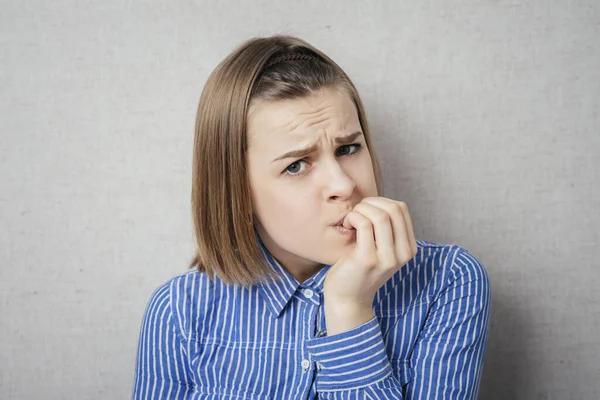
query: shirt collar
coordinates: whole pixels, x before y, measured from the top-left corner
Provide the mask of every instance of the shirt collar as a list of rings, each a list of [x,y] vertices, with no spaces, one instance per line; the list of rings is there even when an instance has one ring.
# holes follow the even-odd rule
[[[305,287],[310,287],[314,290],[320,293],[322,292],[325,277],[330,265],[325,266],[307,280],[301,284],[272,256],[258,236],[258,234],[256,234],[260,248],[269,265],[275,270],[276,274],[279,278],[271,280],[267,282],[262,282],[257,285],[260,293],[267,304],[270,311],[275,318],[278,318],[296,291],[300,286]]]

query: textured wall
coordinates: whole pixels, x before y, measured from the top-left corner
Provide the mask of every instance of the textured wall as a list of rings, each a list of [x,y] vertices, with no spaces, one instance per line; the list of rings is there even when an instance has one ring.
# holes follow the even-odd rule
[[[596,399],[600,397],[600,300],[598,262],[600,194],[594,177],[600,170],[600,5],[597,0],[562,0],[500,1],[446,0],[369,2],[357,1],[285,1],[239,2],[19,1],[1,1],[0,28],[0,399],[75,399],[128,398],[132,384],[135,351],[143,309],[152,290],[169,277],[184,270],[193,250],[189,208],[191,150],[195,110],[203,83],[221,58],[247,37],[283,32],[300,35],[336,59],[355,81],[367,107],[384,170],[387,196],[408,202],[419,239],[462,244],[483,261],[492,280],[493,302],[492,322],[480,399]]]

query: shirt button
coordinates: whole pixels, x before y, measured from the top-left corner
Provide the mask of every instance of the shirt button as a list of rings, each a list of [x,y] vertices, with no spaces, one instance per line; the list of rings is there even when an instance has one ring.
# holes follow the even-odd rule
[[[313,291],[309,289],[305,289],[303,292],[303,293],[306,297],[310,299],[311,298],[313,297]]]
[[[306,359],[305,359],[303,360],[302,360],[301,364],[304,371],[308,370],[308,369],[310,366],[310,361]]]

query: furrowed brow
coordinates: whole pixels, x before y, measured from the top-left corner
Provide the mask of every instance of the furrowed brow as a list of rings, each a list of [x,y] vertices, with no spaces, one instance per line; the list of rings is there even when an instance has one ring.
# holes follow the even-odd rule
[[[272,162],[275,162],[283,159],[292,158],[302,158],[309,154],[315,152],[318,148],[318,144],[316,143],[305,148],[293,150],[282,155],[274,159]],[[363,134],[361,131],[357,131],[348,135],[334,138],[335,144],[346,144],[354,142],[357,138]]]
[[[276,158],[271,162],[273,162],[288,158],[301,158],[311,153],[312,153],[318,149],[318,144],[314,144],[304,149],[299,149],[288,152]]]
[[[357,138],[363,134],[361,131],[357,131],[348,135],[335,138],[335,143],[338,144],[348,144],[354,142]]]

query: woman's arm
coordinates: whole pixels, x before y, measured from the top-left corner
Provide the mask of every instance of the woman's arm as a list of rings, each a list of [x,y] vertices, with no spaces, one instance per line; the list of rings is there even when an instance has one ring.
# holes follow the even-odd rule
[[[393,374],[382,337],[380,328],[373,311],[373,298],[380,287],[417,253],[417,246],[408,209],[405,203],[381,197],[365,198],[348,213],[343,223],[344,227],[355,229],[356,243],[353,250],[336,262],[328,272],[324,284],[324,306],[328,337],[310,340],[306,345],[313,357],[322,367],[317,376],[317,390],[323,399],[402,399],[402,383]]]
[[[347,216],[343,226],[356,228],[356,246],[350,253],[340,259],[328,272],[324,287],[326,324],[329,337],[311,340],[307,345],[314,359],[324,367],[317,379],[317,388],[327,399],[348,398],[402,398],[404,384],[406,399],[430,399],[443,395],[450,399],[474,399],[477,394],[489,321],[490,299],[488,278],[481,264],[465,250],[461,250],[448,268],[450,272],[447,285],[434,301],[413,353],[414,380],[409,383],[403,370],[398,371],[399,380],[393,375],[378,324],[371,307],[375,292],[397,271],[398,265],[403,265],[417,253],[417,247],[409,212],[405,203],[379,197],[363,199]]]
[[[149,301],[143,318],[139,340],[132,400],[160,399],[188,399],[193,390],[187,364],[187,353],[181,337],[178,333],[173,318],[170,291],[170,283],[166,283],[157,289],[152,295]]]
[[[318,367],[316,386],[320,399],[338,400],[361,399],[388,399],[403,400],[402,387],[406,383],[398,379],[393,373],[386,351],[377,319],[373,318],[368,322],[348,331],[335,335],[312,339],[307,342],[307,348]]]
[[[432,399],[443,398],[451,400],[476,399],[480,382],[488,330],[491,304],[490,285],[486,271],[479,261],[463,248],[457,255],[451,267],[446,286],[437,297],[430,308],[428,316],[413,350],[412,361],[415,376],[406,389],[406,399]]]
[[[425,400],[443,398],[451,400],[476,399],[482,370],[490,313],[490,289],[487,274],[478,260],[465,250],[461,248],[448,270],[446,285],[433,302],[412,353],[411,365],[397,365],[394,374],[386,353],[379,324],[375,318],[360,326],[339,334],[308,340],[307,347],[313,358],[321,367],[317,376],[317,389],[322,399],[384,399]]]

